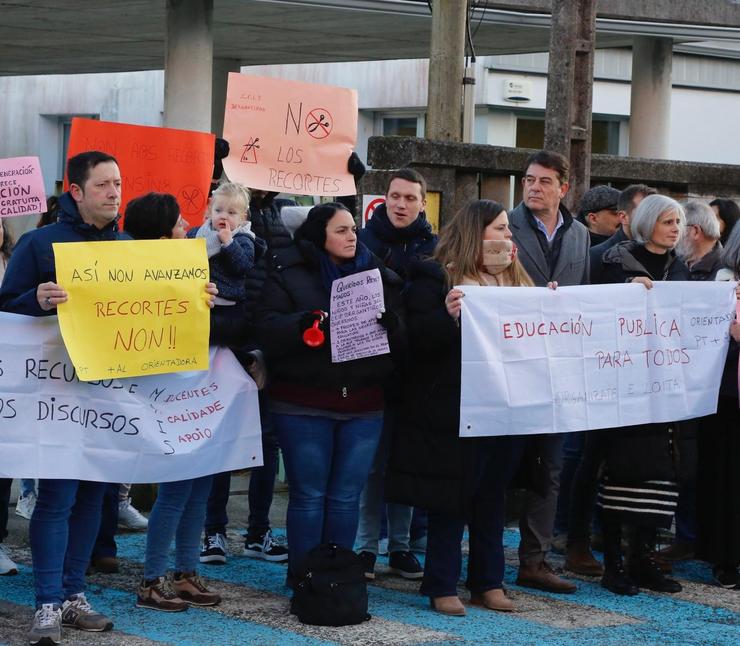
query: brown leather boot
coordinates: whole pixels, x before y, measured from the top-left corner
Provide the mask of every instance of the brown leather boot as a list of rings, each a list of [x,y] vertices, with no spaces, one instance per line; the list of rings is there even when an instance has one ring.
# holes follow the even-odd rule
[[[569,543],[566,552],[566,558],[564,566],[566,570],[582,575],[598,577],[603,575],[604,570],[602,564],[595,559],[589,547],[585,542],[580,542]]]
[[[538,563],[530,562],[521,564],[516,582],[517,585],[557,593],[572,593],[577,590],[577,586],[569,581],[559,577],[548,563],[544,560]]]

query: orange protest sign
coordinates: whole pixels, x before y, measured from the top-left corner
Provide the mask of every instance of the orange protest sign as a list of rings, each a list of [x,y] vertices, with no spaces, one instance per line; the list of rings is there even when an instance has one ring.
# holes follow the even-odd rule
[[[352,195],[356,193],[353,176],[347,171],[347,161],[356,143],[357,119],[357,94],[355,90],[330,86],[229,73],[224,124],[224,138],[230,142],[230,156],[222,162],[230,180],[242,183],[252,188],[295,194],[326,196]]]
[[[213,170],[215,138],[213,134],[174,129],[109,122],[80,118],[73,118],[67,158],[86,151],[97,150],[110,154],[117,159],[122,177],[122,193],[121,214],[129,200],[152,191],[170,193],[176,196],[183,216],[192,225],[202,225]]]

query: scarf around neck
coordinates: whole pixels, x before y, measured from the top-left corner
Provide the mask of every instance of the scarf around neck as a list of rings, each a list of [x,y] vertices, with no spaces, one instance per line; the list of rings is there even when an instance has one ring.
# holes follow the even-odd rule
[[[210,220],[199,227],[196,234],[196,238],[205,238],[208,259],[216,255],[221,251],[221,243],[216,230],[212,228]],[[244,221],[237,228],[232,231],[232,237],[241,234],[249,235],[253,240],[256,236],[251,230],[251,221]]]
[[[320,270],[322,282],[325,289],[330,293],[333,281],[356,273],[370,269],[374,266],[372,261],[373,257],[367,247],[358,241],[355,257],[352,259],[338,264],[333,261],[324,250],[320,250],[319,256],[320,260]]]

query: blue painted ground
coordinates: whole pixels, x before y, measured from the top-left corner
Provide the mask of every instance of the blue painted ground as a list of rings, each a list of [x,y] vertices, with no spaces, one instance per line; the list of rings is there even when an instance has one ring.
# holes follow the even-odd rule
[[[328,629],[322,638],[296,633],[290,626],[305,633],[300,626],[286,621],[286,608],[245,617],[229,608],[222,612],[193,608],[186,613],[158,613],[133,608],[134,591],[96,585],[90,586],[89,595],[96,608],[114,618],[117,630],[155,642],[199,646],[203,644],[315,644],[346,643],[391,644],[403,641],[410,644],[421,629],[437,631],[445,638],[423,643],[439,645],[495,643],[508,644],[596,645],[607,644],[673,644],[678,645],[703,644],[738,646],[740,642],[740,614],[732,596],[740,593],[693,586],[701,591],[726,595],[732,609],[717,607],[663,595],[643,594],[630,598],[617,597],[603,590],[596,581],[579,581],[578,593],[566,597],[522,589],[514,585],[515,571],[507,566],[506,583],[509,589],[542,599],[553,598],[564,615],[570,612],[577,616],[612,613],[630,622],[622,625],[561,628],[556,613],[549,624],[546,612],[529,612],[507,615],[471,608],[465,618],[449,618],[431,612],[425,599],[408,587],[402,590],[370,585],[370,612],[375,617],[394,623],[393,633],[388,637],[388,627],[379,622],[375,639],[368,639],[367,631],[362,637],[351,640],[338,629]],[[225,566],[203,568],[203,573],[218,587],[218,581],[243,587],[254,603],[255,591],[286,597],[288,592],[284,585],[285,567],[243,557],[232,557]],[[4,577],[0,583],[1,599],[20,606],[30,606],[32,602],[31,568],[25,567],[17,577]],[[119,557],[141,563],[145,540],[145,535],[130,534],[119,537]],[[697,561],[677,566],[676,576],[682,580],[702,584],[711,584],[711,572]],[[507,530],[507,548],[515,548],[518,534]]]

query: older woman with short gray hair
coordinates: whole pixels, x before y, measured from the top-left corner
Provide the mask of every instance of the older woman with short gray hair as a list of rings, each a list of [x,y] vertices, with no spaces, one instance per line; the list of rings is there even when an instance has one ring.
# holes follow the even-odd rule
[[[641,588],[670,593],[680,592],[681,585],[663,574],[653,558],[657,528],[670,528],[678,496],[678,466],[673,459],[672,445],[679,440],[673,423],[653,423],[603,431],[604,474],[600,483],[598,502],[601,511],[604,542],[604,573],[601,585],[616,594],[635,595]],[[685,213],[680,204],[668,197],[656,194],[644,198],[632,214],[631,223],[633,239],[614,246],[603,255],[602,281],[608,283],[638,282],[649,290],[655,281],[689,280],[688,268],[677,255],[675,249],[683,233]],[[621,537],[623,524],[630,528],[630,554],[626,569],[622,566]]]
[[[641,283],[650,289],[654,280],[688,280],[688,268],[678,257],[675,251],[683,233],[685,224],[685,213],[683,207],[673,199],[663,195],[655,194],[643,199],[632,214],[631,221],[631,229],[633,240],[616,245],[606,252],[603,258],[603,283],[636,282]]]

